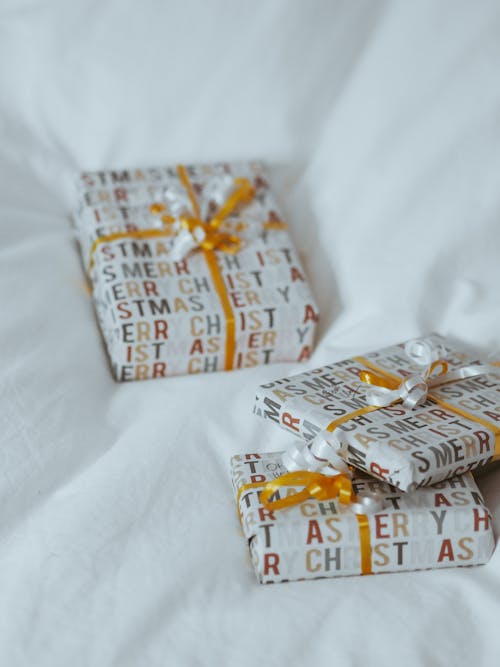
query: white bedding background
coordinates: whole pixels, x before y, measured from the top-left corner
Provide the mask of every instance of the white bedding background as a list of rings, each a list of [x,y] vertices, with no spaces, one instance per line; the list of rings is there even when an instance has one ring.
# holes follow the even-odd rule
[[[111,378],[69,221],[71,175],[77,170],[244,158],[266,159],[323,314],[318,346],[308,368],[436,329],[486,353],[500,347],[500,3],[482,1],[267,1],[0,0],[0,397],[0,665],[7,667],[86,667],[312,665],[495,665],[499,659],[500,550],[485,567],[259,586],[250,567],[231,495],[228,464],[231,454],[284,448],[289,436],[250,414],[255,386],[299,369],[290,363],[242,371],[117,385]],[[500,529],[500,468],[494,466],[478,480]]]

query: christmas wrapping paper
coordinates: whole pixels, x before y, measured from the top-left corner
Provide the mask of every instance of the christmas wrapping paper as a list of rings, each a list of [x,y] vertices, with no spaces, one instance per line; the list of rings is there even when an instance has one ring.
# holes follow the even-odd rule
[[[428,485],[488,464],[500,456],[500,375],[494,372],[471,377],[432,388],[424,404],[411,409],[399,403],[364,413],[367,400],[359,381],[360,371],[367,368],[399,380],[422,370],[405,353],[405,344],[399,344],[360,357],[356,357],[262,385],[257,392],[254,413],[279,425],[307,442],[310,451],[317,447],[323,436],[340,419],[345,421],[333,429],[334,442],[316,451],[331,451],[343,461],[405,491]],[[450,370],[459,369],[478,361],[448,340],[432,333],[424,342],[440,350]]]
[[[263,164],[253,162],[82,173],[78,180],[78,205],[74,215],[84,265],[92,281],[94,302],[115,378],[120,381],[162,377],[180,374],[228,370],[281,361],[304,360],[310,355],[318,312],[297,254],[267,182]],[[226,242],[206,251],[193,245],[191,231],[179,230],[179,220],[188,226],[196,216],[192,206],[199,207],[199,216],[209,234],[211,219],[230,197],[235,187],[243,178],[251,185],[253,197],[225,215],[216,235],[222,233],[241,244],[238,252],[224,250]]]
[[[383,498],[381,510],[372,514],[356,515],[350,506],[341,504],[338,500],[319,501],[312,499],[283,510],[267,511],[260,503],[259,494],[266,482],[275,479],[285,472],[279,452],[233,456],[231,463],[232,480],[243,533],[248,542],[252,562],[260,583],[268,583],[294,580],[484,564],[489,560],[495,545],[491,517],[471,473],[405,494],[388,484],[359,472],[353,479],[353,488],[358,494],[371,493]],[[283,496],[298,489],[284,488],[279,491]],[[362,534],[360,519],[369,526]],[[362,567],[362,550],[366,553],[365,563]]]

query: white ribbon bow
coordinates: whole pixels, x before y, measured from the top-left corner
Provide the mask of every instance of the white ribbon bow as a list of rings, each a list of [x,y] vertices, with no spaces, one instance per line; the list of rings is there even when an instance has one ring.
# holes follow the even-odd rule
[[[414,374],[402,380],[399,386],[395,389],[390,389],[383,387],[368,385],[366,392],[366,398],[367,404],[380,407],[386,407],[397,401],[402,401],[403,405],[411,409],[423,404],[426,401],[430,384],[425,376],[421,374]]]
[[[200,247],[207,237],[205,230],[199,225],[189,229],[182,225],[182,219],[191,217],[193,213],[191,201],[185,187],[181,183],[174,181],[164,189],[161,197],[169,214],[176,220],[170,224],[173,234],[172,245],[170,251],[170,256],[173,261],[181,261],[194,250]],[[205,183],[203,191],[203,196],[199,198],[200,219],[207,222],[210,217],[210,207],[215,205],[218,210],[233,192],[235,188],[235,180],[227,174],[218,174]],[[245,223],[244,230],[239,230],[238,235],[244,241],[245,245],[257,238],[263,232],[258,222],[262,222],[262,208],[255,199],[245,203]],[[162,221],[158,219],[153,223],[153,227],[162,228]]]

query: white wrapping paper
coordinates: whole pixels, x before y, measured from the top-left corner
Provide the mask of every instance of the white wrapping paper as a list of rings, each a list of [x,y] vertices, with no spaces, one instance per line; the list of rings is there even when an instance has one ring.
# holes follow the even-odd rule
[[[343,505],[337,500],[318,501],[313,499],[289,508],[270,512],[264,509],[259,500],[259,493],[264,484],[286,472],[281,462],[281,452],[235,455],[231,461],[232,481],[241,519],[242,530],[248,542],[252,562],[259,582],[266,583],[361,574],[361,547],[358,521],[350,506]],[[356,493],[377,493],[384,497],[385,505],[381,511],[366,515],[369,523],[369,553],[371,574],[483,564],[489,560],[495,545],[490,514],[470,473],[444,481],[432,487],[424,488],[405,494],[385,483],[360,473],[352,479]],[[286,495],[288,489],[282,489],[281,494]],[[246,490],[246,484],[254,484]]]
[[[84,266],[89,267],[95,305],[115,378],[121,381],[248,367],[280,361],[305,360],[310,355],[318,312],[296,252],[286,229],[278,228],[282,217],[269,189],[264,168],[260,163],[239,163],[189,166],[187,170],[205,222],[224,202],[237,178],[247,178],[255,189],[255,198],[225,219],[222,230],[241,235],[244,247],[236,254],[214,251],[230,309],[225,309],[203,252],[179,241],[178,230],[171,237],[149,238],[123,238],[123,233],[162,228],[161,216],[154,216],[149,207],[154,203],[164,204],[166,214],[175,219],[193,214],[188,196],[174,167],[81,173],[78,188],[78,205],[74,215]],[[234,348],[228,366],[225,352],[229,318],[234,321]],[[118,233],[120,238],[94,245],[97,239]]]

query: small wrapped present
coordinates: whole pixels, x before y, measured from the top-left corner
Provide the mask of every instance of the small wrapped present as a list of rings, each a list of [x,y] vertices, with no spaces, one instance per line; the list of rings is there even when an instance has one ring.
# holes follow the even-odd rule
[[[241,368],[281,361],[302,361],[310,355],[318,312],[296,252],[268,185],[264,167],[259,162],[151,169],[82,173],[79,179],[78,205],[74,216],[84,264],[92,283],[95,306],[116,379],[120,381]]]
[[[302,446],[293,446],[285,457],[285,467],[315,470],[328,463],[342,470],[351,465],[406,491],[437,482],[487,464],[500,457],[500,368],[493,364],[482,364],[448,340],[434,334],[428,337],[349,359],[263,385],[257,391],[254,413],[272,421],[306,441]]]
[[[340,480],[315,473],[298,472],[284,475],[286,471],[281,462],[282,452],[238,455],[232,458],[232,480],[243,533],[248,541],[251,557],[258,579],[262,583],[281,582],[291,580],[403,571],[483,564],[489,560],[495,545],[491,518],[471,473],[405,494],[385,483],[360,473],[351,480],[343,475],[337,475]],[[363,510],[363,500],[367,501],[367,512]],[[310,483],[304,475],[313,476]],[[330,490],[337,483],[335,491]]]

